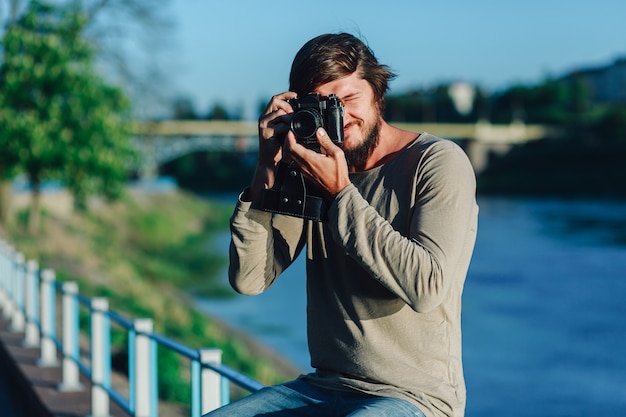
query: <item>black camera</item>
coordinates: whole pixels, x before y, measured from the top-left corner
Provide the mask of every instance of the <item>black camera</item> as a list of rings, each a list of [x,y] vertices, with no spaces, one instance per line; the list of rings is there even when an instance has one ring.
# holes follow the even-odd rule
[[[294,110],[291,120],[290,128],[300,143],[309,148],[320,151],[320,148],[316,138],[316,132],[319,127],[323,127],[331,139],[336,144],[340,144],[344,142],[343,127],[343,114],[344,110],[343,105],[339,98],[333,94],[326,97],[316,93],[311,93],[301,98],[296,98],[287,100]]]
[[[263,197],[260,208],[266,211],[293,216],[320,222],[327,221],[328,203],[325,199],[323,192],[315,185],[305,179],[296,165],[280,161],[276,170],[274,187],[264,190]],[[321,148],[316,138],[316,132],[318,128],[323,127],[331,139],[336,145],[344,142],[343,127],[343,105],[336,95],[325,97],[315,93],[310,93],[303,97],[288,100],[294,111],[292,115],[290,129],[295,135],[298,141],[308,148],[321,153]]]

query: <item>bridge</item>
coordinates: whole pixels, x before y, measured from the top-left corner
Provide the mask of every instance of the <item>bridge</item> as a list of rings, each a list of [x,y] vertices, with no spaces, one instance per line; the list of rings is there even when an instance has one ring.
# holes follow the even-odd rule
[[[133,143],[142,156],[140,171],[141,175],[148,176],[155,174],[159,166],[187,154],[199,151],[226,152],[256,152],[258,148],[258,130],[257,123],[253,121],[155,121],[138,123],[134,130]],[[454,140],[463,146],[478,173],[485,168],[490,153],[505,153],[513,146],[519,144],[548,137],[560,136],[560,131],[553,127],[541,125],[528,125],[518,121],[507,125],[495,125],[482,121],[474,124],[428,123],[391,123],[395,126],[415,132],[428,132],[444,138]]]

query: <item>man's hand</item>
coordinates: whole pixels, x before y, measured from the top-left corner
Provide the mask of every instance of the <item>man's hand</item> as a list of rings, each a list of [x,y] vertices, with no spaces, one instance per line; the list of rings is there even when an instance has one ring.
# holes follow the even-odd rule
[[[259,134],[259,151],[257,165],[249,193],[248,198],[253,201],[259,201],[264,189],[273,187],[276,166],[282,158],[282,147],[284,139],[289,129],[289,116],[293,111],[292,107],[286,100],[294,98],[298,95],[292,92],[284,92],[273,97],[260,117],[258,126]]]
[[[315,152],[298,143],[292,132],[287,134],[283,152],[285,156],[299,165],[302,173],[309,179],[318,184],[333,198],[350,183],[347,164],[343,150],[334,144],[326,132],[323,128],[317,128],[316,137],[322,149],[322,153]]]

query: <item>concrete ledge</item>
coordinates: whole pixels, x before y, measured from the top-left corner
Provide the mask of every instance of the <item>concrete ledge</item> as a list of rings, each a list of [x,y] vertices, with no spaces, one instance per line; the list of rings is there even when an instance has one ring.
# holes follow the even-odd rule
[[[53,415],[44,404],[35,391],[34,387],[21,370],[19,365],[9,351],[7,345],[12,345],[18,347],[21,342],[21,334],[13,334],[5,332],[6,327],[3,319],[2,328],[2,336],[0,339],[0,388],[2,401],[0,401],[0,415],[7,417],[53,417]],[[25,362],[29,362],[31,354],[18,358]],[[23,351],[27,348],[21,348]]]
[[[9,387],[8,395],[15,410],[17,417],[83,417],[91,415],[91,383],[84,375],[80,374],[80,382],[84,389],[80,391],[62,392],[57,388],[62,381],[62,370],[60,366],[46,367],[37,366],[40,355],[40,348],[28,348],[23,346],[24,334],[10,332],[10,321],[0,318],[0,372],[6,372],[8,376],[6,383]],[[110,416],[119,417],[128,415],[116,404],[111,401],[110,408]],[[5,417],[3,405],[0,405],[0,416]]]

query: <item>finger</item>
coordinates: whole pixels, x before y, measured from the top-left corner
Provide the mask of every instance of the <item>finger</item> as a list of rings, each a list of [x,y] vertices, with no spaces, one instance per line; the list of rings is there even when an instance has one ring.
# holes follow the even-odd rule
[[[297,96],[295,92],[285,92],[280,94],[273,96],[265,110],[259,118],[258,126],[259,130],[259,137],[264,140],[280,139],[281,144],[283,138],[289,128],[289,119],[287,115],[293,112],[291,105],[286,101]]]
[[[324,128],[321,127],[316,130],[316,138],[322,149],[323,153],[330,156],[334,155],[341,150],[332,140]]]
[[[285,93],[278,94],[272,97],[265,110],[262,115],[268,115],[281,110],[287,113],[294,112],[287,100],[297,97],[297,94],[293,92],[283,92]]]
[[[259,127],[264,128],[271,127],[271,126],[282,122],[286,122],[285,116],[289,113],[282,108],[278,108],[270,113],[265,113],[260,116],[259,121]]]
[[[282,152],[284,161],[289,162],[302,161],[301,155],[299,154],[301,145],[297,141],[295,135],[289,130],[283,137],[283,141]]]
[[[264,140],[278,139],[280,143],[282,143],[285,135],[289,130],[289,125],[290,117],[284,110],[280,109],[266,115],[262,115],[259,120],[259,137]]]
[[[299,144],[295,135],[290,129],[286,134],[284,143],[284,147],[286,148],[287,153],[294,153],[298,154],[300,150],[301,145]]]

